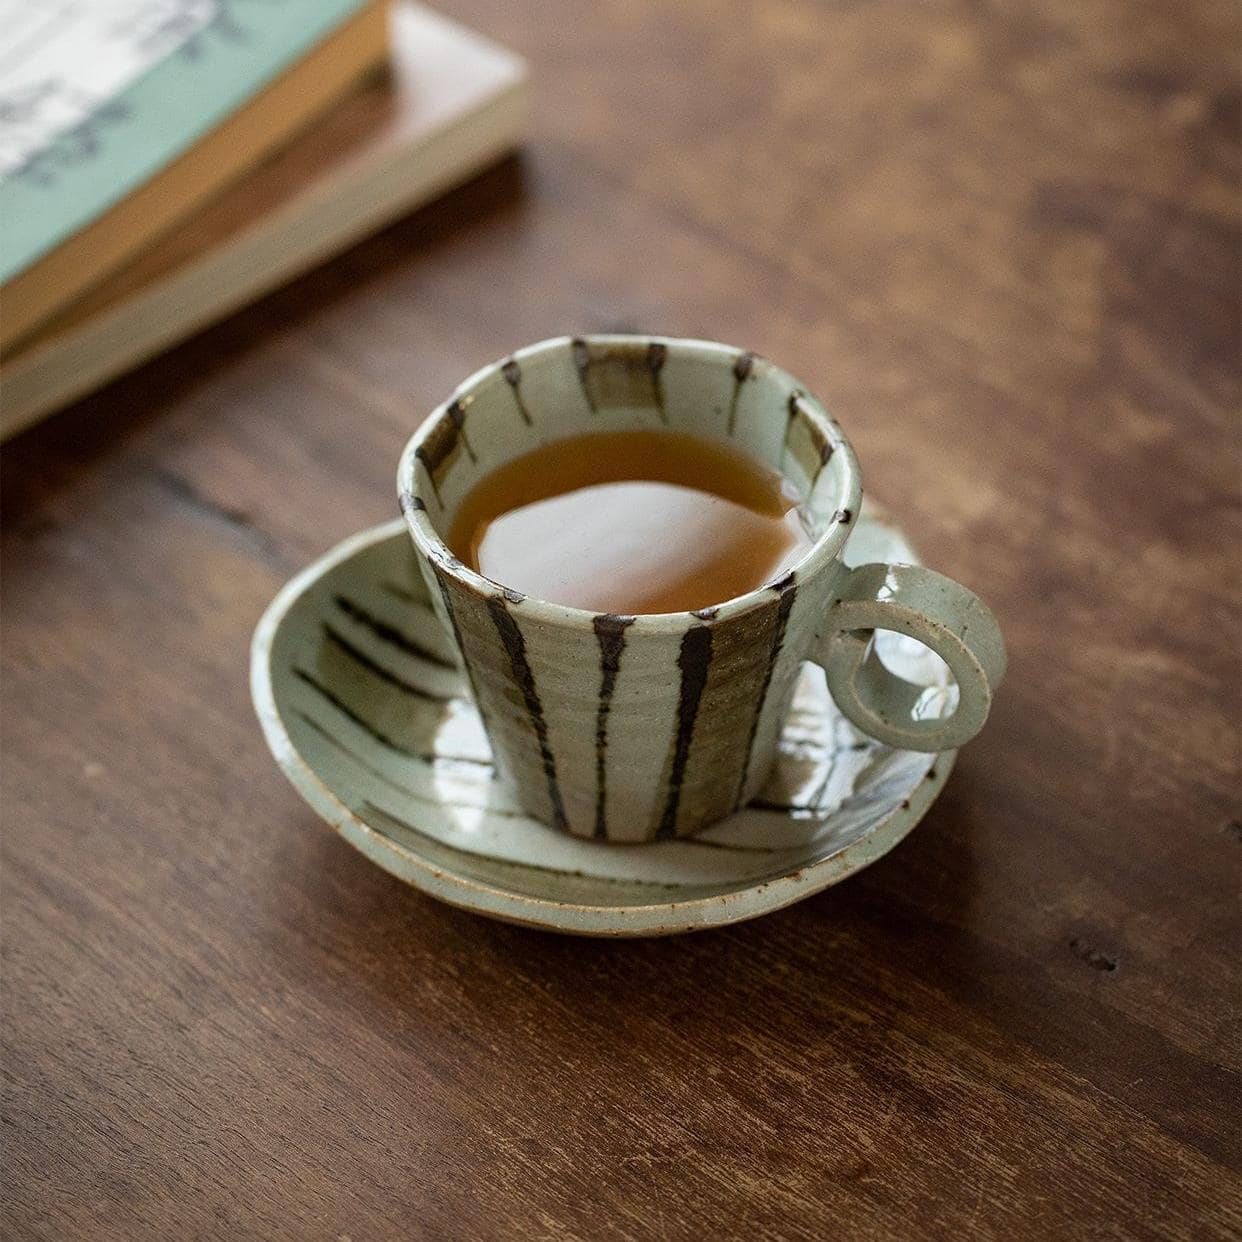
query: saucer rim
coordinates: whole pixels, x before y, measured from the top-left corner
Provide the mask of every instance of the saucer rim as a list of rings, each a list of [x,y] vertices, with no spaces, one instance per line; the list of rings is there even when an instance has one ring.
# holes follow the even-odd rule
[[[395,537],[410,538],[403,517],[352,534],[291,578],[269,604],[257,626],[251,644],[250,693],[266,743],[278,766],[306,803],[365,857],[398,879],[449,905],[516,925],[557,932],[607,938],[671,935],[733,924],[773,912],[826,889],[857,873],[892,850],[926,814],[952,771],[958,752],[937,752],[926,777],[906,801],[862,837],[817,860],[777,876],[719,894],[657,903],[602,905],[576,903],[521,893],[484,883],[437,864],[367,825],[321,781],[292,741],[276,703],[271,654],[277,632],[293,605],[323,576],[371,546]],[[909,544],[902,531],[872,504],[865,517],[888,527]],[[637,843],[626,848],[649,848]]]

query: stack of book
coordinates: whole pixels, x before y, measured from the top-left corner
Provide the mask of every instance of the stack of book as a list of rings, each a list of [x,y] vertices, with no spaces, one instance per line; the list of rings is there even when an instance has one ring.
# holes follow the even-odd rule
[[[44,7],[24,0],[0,0],[0,437],[7,436],[289,279],[503,156],[521,140],[526,112],[524,64],[513,54],[407,0],[68,0]]]

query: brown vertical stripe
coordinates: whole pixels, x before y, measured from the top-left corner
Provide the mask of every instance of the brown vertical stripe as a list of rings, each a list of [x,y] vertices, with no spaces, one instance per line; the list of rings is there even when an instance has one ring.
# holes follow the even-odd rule
[[[799,412],[799,402],[803,394],[799,391],[795,391],[790,394],[787,404],[787,419],[785,431],[782,443],[781,468],[783,470],[788,451],[790,434],[795,420]]]
[[[571,343],[571,354],[584,396],[592,412],[596,414],[616,407],[651,408],[667,423],[662,375],[668,355],[668,347],[660,341],[627,340],[589,345],[583,338],[575,338]]]
[[[678,661],[681,677],[674,752],[666,803],[656,835],[658,839],[667,839],[675,835],[681,792],[698,710],[712,657],[712,633],[708,626],[691,626],[683,636]]]
[[[435,475],[435,467],[432,463],[432,458],[422,446],[415,450],[415,456],[423,465],[436,500],[443,505]]]
[[[447,418],[456,429],[472,463],[477,465],[477,458],[465,432],[465,409],[469,399],[456,398],[452,401],[446,410]]]
[[[808,408],[804,400],[797,403],[797,415],[788,426],[785,444],[785,461],[791,455],[800,466],[812,485],[833,455],[834,445],[823,425]]]
[[[607,723],[621,658],[625,645],[625,629],[634,622],[633,616],[621,616],[610,614],[601,614],[594,617],[593,625],[601,651],[601,681],[597,711],[595,740],[596,750],[596,800],[594,830],[595,838],[607,839],[606,816],[606,769]]]
[[[595,400],[591,388],[588,375],[591,364],[591,357],[589,348],[585,340],[581,338],[574,338],[571,342],[571,351],[574,363],[584,395],[592,412],[597,412]]]
[[[738,355],[734,363],[733,372],[735,380],[729,414],[727,431],[729,436],[733,436],[735,431],[737,408],[742,385],[752,372],[754,361],[754,355],[748,352]]]
[[[513,679],[521,694],[538,743],[555,825],[563,829],[568,828],[556,772],[555,759],[549,745],[547,727],[532,671],[526,656],[525,641],[519,627],[510,614],[505,599],[501,596],[492,596],[487,601],[487,607],[508,657]]]
[[[428,475],[434,493],[438,502],[440,498],[437,474],[464,443],[471,460],[475,460],[474,452],[462,434],[465,420],[464,409],[459,400],[454,400],[446,410],[446,415],[432,427],[415,453],[416,458],[422,463]]]
[[[797,589],[792,571],[770,588],[780,595],[776,620],[764,678],[751,723],[741,777],[734,801],[735,808],[741,802],[750,770],[751,756],[763,709],[777,660],[781,651],[789,617],[796,597]]]
[[[491,726],[486,717],[483,702],[476,685],[455,612],[448,587],[447,575],[439,564],[431,562],[434,575],[447,616],[459,656],[460,663],[471,689],[473,698],[485,728],[490,734]]]
[[[532,425],[532,419],[520,392],[521,370],[519,365],[514,358],[510,357],[501,364],[501,371],[504,378],[510,387],[518,410],[522,418],[527,425]]]
[[[653,341],[648,346],[646,358],[648,368],[651,372],[655,401],[660,418],[663,423],[667,424],[668,420],[661,378],[661,372],[667,357],[667,346],[660,342]]]

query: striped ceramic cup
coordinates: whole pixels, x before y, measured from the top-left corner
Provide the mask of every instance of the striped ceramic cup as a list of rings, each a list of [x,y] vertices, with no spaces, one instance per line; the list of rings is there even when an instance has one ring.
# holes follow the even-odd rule
[[[858,463],[840,427],[792,376],[760,357],[721,344],[664,338],[601,336],[543,341],[478,372],[426,420],[401,456],[399,498],[432,599],[453,637],[500,767],[530,814],[581,837],[634,842],[692,834],[733,811],[759,790],[773,761],[777,736],[802,661],[819,662],[841,711],[866,733],[895,747],[929,751],[955,748],[980,730],[1005,666],[1004,646],[992,613],[967,589],[923,567],[875,564],[849,569],[840,560],[862,498]],[[763,588],[693,613],[628,616],[599,615],[526,596],[473,572],[454,557],[442,538],[465,495],[491,470],[534,447],[585,432],[666,427],[737,445],[780,471],[795,486],[814,543],[794,569]],[[956,707],[947,718],[924,718],[920,689],[892,675],[874,654],[871,638],[876,628],[898,631],[923,641],[946,661],[959,686]]]

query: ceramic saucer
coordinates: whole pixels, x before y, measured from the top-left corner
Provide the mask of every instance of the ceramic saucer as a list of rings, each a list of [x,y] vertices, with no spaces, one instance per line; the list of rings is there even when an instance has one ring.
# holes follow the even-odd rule
[[[251,691],[268,744],[281,768],[305,800],[353,845],[382,868],[434,897],[487,916],[568,933],[609,936],[668,935],[748,919],[800,900],[853,874],[895,846],[928,810],[953,766],[955,751],[932,755],[892,749],[863,737],[834,707],[819,669],[805,666],[781,740],[777,767],[759,799],[696,838],[637,845],[610,845],[574,839],[527,817],[494,772],[489,747],[444,634],[429,606],[403,522],[397,520],[352,537],[287,583],[266,612],[252,643]],[[924,710],[944,710],[953,694],[939,660],[918,644],[886,632],[878,637],[882,659],[909,680],[929,686]],[[868,504],[845,551],[846,563],[918,560],[902,532]]]

